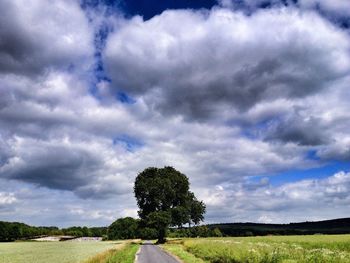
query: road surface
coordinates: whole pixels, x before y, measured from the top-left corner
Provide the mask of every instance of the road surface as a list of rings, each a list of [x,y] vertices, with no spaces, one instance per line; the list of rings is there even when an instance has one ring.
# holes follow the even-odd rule
[[[137,263],[180,263],[176,259],[165,252],[156,245],[153,245],[151,241],[145,241],[141,247],[141,249],[137,257]]]

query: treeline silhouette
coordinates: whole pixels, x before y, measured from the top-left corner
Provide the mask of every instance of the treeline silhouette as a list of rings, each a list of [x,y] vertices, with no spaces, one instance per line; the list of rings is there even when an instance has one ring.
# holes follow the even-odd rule
[[[144,225],[140,219],[136,219],[129,217],[119,218],[108,227],[108,240],[133,239],[139,238],[144,239],[154,239],[158,238],[157,229]],[[182,237],[221,237],[222,234],[218,228],[211,229],[204,225],[202,226],[193,226],[189,228],[181,227],[182,228],[172,227],[167,229],[166,235],[173,238]]]
[[[79,237],[102,237],[107,235],[107,227],[90,227],[92,228],[84,227],[72,227],[60,229],[58,227],[52,226],[47,227],[43,226],[37,227],[28,225],[23,223],[15,222],[8,222],[0,221],[0,241],[7,241],[22,240],[39,237],[45,236],[56,235],[65,235]]]
[[[221,231],[224,236],[243,236],[278,235],[301,235],[324,234],[350,234],[350,218],[342,218],[340,219],[326,220],[322,221],[306,222],[297,223],[281,224],[273,224],[251,223],[232,223],[214,224],[206,225],[211,229],[217,228]]]
[[[169,228],[168,237],[197,237],[242,236],[284,235],[301,235],[324,234],[350,234],[350,218],[337,219],[321,221],[281,224],[245,223],[233,223],[211,224],[186,228]],[[112,239],[137,238],[156,238],[156,233],[150,229],[146,228],[139,232],[138,227],[133,228],[133,224],[124,225],[120,228],[113,223],[108,227],[72,227],[60,229],[54,226],[46,227],[40,227],[30,226],[26,224],[17,222],[8,222],[0,221],[0,241],[5,241],[24,240],[43,236],[60,235],[65,235],[79,237],[102,237]]]

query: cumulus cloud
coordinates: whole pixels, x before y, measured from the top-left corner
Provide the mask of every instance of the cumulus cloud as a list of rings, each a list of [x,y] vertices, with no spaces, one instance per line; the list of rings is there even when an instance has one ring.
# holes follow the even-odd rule
[[[132,196],[126,195],[121,195],[111,199],[106,202],[102,200],[82,199],[71,192],[65,191],[54,190],[44,187],[39,187],[28,184],[21,184],[17,182],[0,179],[0,193],[10,194],[16,198],[16,201],[10,204],[0,205],[0,215],[2,220],[9,221],[17,221],[24,222],[36,225],[55,225],[61,227],[66,227],[75,225],[98,226],[104,226],[108,225],[114,220],[132,208],[136,211],[136,205],[134,204]],[[3,188],[7,189],[4,192]]]
[[[286,221],[311,219],[314,205],[309,191],[318,192],[327,205],[336,202],[337,207],[344,210],[347,198],[339,183],[330,183],[341,180],[346,186],[347,172],[327,179],[271,186],[269,177],[297,167],[305,170],[319,166],[330,160],[349,160],[350,141],[347,130],[350,126],[348,81],[349,59],[349,36],[314,12],[302,12],[295,7],[260,11],[248,16],[241,12],[215,8],[209,11],[178,10],[166,12],[146,22],[139,17],[125,19],[109,14],[106,19],[104,11],[82,10],[76,1],[56,0],[49,4],[32,1],[28,5],[18,1],[4,1],[0,4],[3,22],[0,28],[0,72],[0,215],[5,220],[19,220],[37,224],[58,224],[62,226],[77,224],[109,224],[114,218],[136,214],[136,205],[132,192],[132,186],[136,175],[146,167],[171,165],[189,176],[192,188],[208,205],[207,222],[222,221]],[[89,70],[92,63],[99,64],[98,58],[91,60],[94,52],[101,52],[109,76],[100,80]],[[93,37],[104,26],[113,31],[106,41],[93,44]],[[303,201],[298,200],[309,213],[296,213],[296,194]],[[118,101],[115,91],[122,91],[130,100]],[[318,158],[304,158],[311,149]],[[256,175],[264,177],[261,181],[251,182]],[[317,214],[318,218],[327,218],[326,214]]]
[[[249,176],[259,173],[274,173],[297,165],[308,167],[313,165],[303,160],[299,149],[292,145],[283,147],[271,145],[266,142],[251,141],[247,138],[240,138],[240,130],[236,127],[214,126],[210,123],[193,124],[184,122],[178,118],[165,118],[160,115],[155,115],[144,105],[132,105],[112,104],[102,105],[79,88],[78,81],[73,81],[68,76],[55,73],[55,77],[49,76],[44,83],[35,85],[36,95],[24,93],[16,88],[6,90],[5,94],[16,99],[7,103],[0,111],[3,139],[0,154],[2,162],[0,169],[1,177],[55,189],[71,191],[83,198],[105,198],[126,193],[132,191],[132,183],[138,172],[149,166],[173,165],[190,176],[192,182],[197,185],[208,185],[230,181],[239,181],[242,176]],[[26,107],[24,112],[18,111],[19,105]],[[75,89],[71,89],[69,84],[75,82]],[[47,96],[47,94],[61,94],[61,96]],[[127,138],[122,134],[128,134]]]
[[[294,0],[245,0],[241,1],[233,0],[219,0],[218,3],[221,6],[226,8],[237,9],[249,9],[246,11],[253,11],[259,8],[275,7],[288,6],[293,6],[298,1]]]
[[[245,0],[241,1],[233,0],[219,0],[218,2],[220,6],[232,9],[242,9],[250,12],[258,10],[260,8],[274,8],[284,6],[288,6],[297,7],[301,9],[310,10],[316,10],[331,16],[339,18],[344,18],[349,17],[350,13],[350,2],[347,0]]]
[[[285,142],[293,142],[297,144],[309,146],[323,145],[329,143],[330,136],[328,135],[326,130],[322,127],[317,119],[312,118],[306,119],[306,120],[297,115],[293,115],[293,118],[287,119],[283,121],[278,123],[276,127],[271,127],[269,131],[267,132],[266,137],[267,140],[277,140]]]
[[[328,147],[321,148],[318,152],[318,156],[326,160],[332,160],[349,161],[350,159],[350,139],[348,136],[337,141],[333,144]]]
[[[17,199],[14,195],[13,193],[0,192],[0,209],[2,205],[12,204],[13,203],[17,201]]]
[[[7,105],[0,110],[0,117],[2,139],[0,142],[2,146],[0,152],[0,174],[2,178],[27,182],[53,189],[59,189],[72,191],[84,198],[99,198],[111,195],[122,194],[129,190],[131,177],[118,173],[118,157],[127,153],[126,149],[120,144],[113,145],[113,139],[105,136],[112,134],[116,136],[123,133],[124,129],[117,128],[124,121],[116,122],[110,130],[105,128],[109,121],[118,120],[119,114],[117,109],[104,111],[103,107],[99,108],[97,102],[85,93],[80,93],[76,82],[75,89],[71,89],[68,85],[70,79],[56,74],[53,80],[32,86],[36,93],[24,92],[19,96],[22,91],[28,91],[20,85],[20,90],[15,88],[3,90],[5,94],[16,99],[6,101]],[[105,113],[106,118],[108,113],[114,113],[114,117],[105,119],[94,120],[100,115]]]
[[[305,220],[305,213],[309,214],[311,220],[321,220],[338,217],[344,217],[348,216],[345,210],[339,209],[350,202],[350,173],[343,172],[339,172],[324,179],[319,179],[301,180],[296,182],[283,184],[278,186],[274,186],[265,182],[256,183],[253,191],[249,185],[252,183],[244,184],[228,185],[224,187],[202,192],[202,195],[209,207],[209,211],[208,220],[226,222],[246,220],[246,221],[271,222],[276,222],[287,223],[293,221],[300,221]],[[221,218],[215,215],[221,210],[225,217]],[[323,206],[322,210],[318,209]]]
[[[92,64],[93,46],[93,35],[89,28],[88,21],[79,5],[79,1],[58,0],[47,2],[37,0],[28,2],[20,0],[13,1],[9,0],[5,0],[0,2],[0,73],[7,73],[22,74],[32,76],[42,72],[47,71],[51,68],[73,69],[76,68],[88,68]]]
[[[167,11],[147,22],[136,16],[122,28],[109,37],[104,55],[104,59],[115,88],[126,91],[134,96],[143,98],[150,106],[166,114],[180,114],[187,118],[204,119],[223,111],[228,107],[232,109],[247,110],[259,102],[270,101],[280,98],[302,98],[328,88],[332,82],[344,76],[350,70],[349,49],[349,40],[347,35],[311,11],[303,13],[293,9],[277,9],[261,11],[249,16],[240,13],[222,9],[214,9],[208,13],[188,11]]]
[[[94,174],[93,170],[99,169],[102,164],[102,160],[98,159],[91,151],[96,150],[93,145],[82,147],[78,145],[73,145],[68,141],[52,141],[48,142],[37,140],[15,138],[12,142],[14,156],[8,159],[5,165],[1,167],[0,173],[2,177],[6,177],[10,179],[15,179],[35,183],[53,188],[60,189],[74,190],[79,186],[86,184],[92,178],[88,175]]]
[[[239,181],[241,176],[248,176],[257,173],[277,172],[299,164],[304,167],[311,166],[300,158],[300,150],[291,145],[283,149],[267,143],[252,141],[246,138],[240,138],[240,130],[236,127],[214,126],[210,123],[193,124],[184,122],[179,118],[166,118],[155,113],[140,101],[135,105],[125,105],[118,102],[102,104],[87,91],[85,81],[68,74],[55,72],[44,77],[38,82],[27,78],[9,76],[3,79],[6,89],[0,89],[6,98],[0,112],[0,119],[2,135],[0,156],[2,164],[0,168],[1,177],[55,189],[71,191],[83,198],[100,199],[131,192],[133,180],[139,171],[148,166],[157,166],[172,165],[187,173],[195,184],[204,184],[221,183],[225,181]]]
[[[318,8],[325,12],[329,12],[331,14],[344,17],[349,17],[350,15],[350,1],[346,0],[299,0],[299,5],[303,8]]]

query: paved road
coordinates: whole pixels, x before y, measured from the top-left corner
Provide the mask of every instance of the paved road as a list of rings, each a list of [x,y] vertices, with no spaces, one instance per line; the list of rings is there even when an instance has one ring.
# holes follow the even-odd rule
[[[142,246],[137,258],[137,263],[180,263],[177,260],[162,250],[156,245],[154,245],[149,241],[145,241]]]

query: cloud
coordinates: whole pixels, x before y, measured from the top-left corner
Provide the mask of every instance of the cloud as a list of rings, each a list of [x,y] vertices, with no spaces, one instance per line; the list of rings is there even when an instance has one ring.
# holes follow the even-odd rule
[[[77,207],[73,207],[69,209],[69,212],[70,214],[79,216],[94,220],[103,218],[104,219],[108,219],[106,220],[112,221],[116,218],[113,217],[115,216],[113,211],[109,210],[85,210],[81,208]]]
[[[65,70],[79,68],[87,68],[92,65],[93,45],[93,35],[89,28],[88,21],[77,1],[58,0],[47,2],[36,0],[30,2],[21,0],[12,1],[6,0],[0,2],[0,73],[4,73],[21,74],[31,76],[35,76],[52,68],[60,68]]]
[[[0,109],[0,129],[1,133],[0,142],[0,177],[50,188],[50,189],[71,191],[83,198],[105,198],[117,195],[123,195],[132,188],[131,183],[137,171],[127,172],[121,170],[120,166],[124,158],[128,158],[128,149],[122,144],[113,144],[115,137],[121,137],[125,133],[132,134],[126,124],[130,116],[119,104],[106,107],[99,104],[98,100],[91,95],[87,88],[88,82],[68,73],[54,71],[33,81],[31,78],[9,75],[3,78],[0,90],[3,100]]]
[[[9,11],[3,16],[7,18],[0,30],[0,55],[7,59],[0,70],[0,191],[2,200],[17,199],[0,210],[1,218],[12,221],[17,220],[38,224],[79,225],[108,225],[115,217],[135,215],[136,207],[132,187],[136,175],[146,167],[171,165],[189,176],[192,190],[208,204],[207,222],[222,221],[290,221],[329,217],[333,210],[329,204],[334,200],[339,211],[345,211],[347,198],[339,185],[330,187],[330,182],[321,179],[314,183],[307,181],[297,181],[295,187],[285,183],[273,187],[270,177],[297,168],[303,170],[320,166],[330,160],[349,160],[350,139],[348,133],[350,125],[348,84],[349,56],[349,36],[316,13],[289,8],[257,11],[249,17],[241,12],[215,8],[209,11],[178,10],[166,12],[146,22],[139,17],[128,19],[112,15],[105,10],[82,10],[77,2],[58,0],[50,4],[33,1],[29,4],[5,1],[0,4]],[[314,213],[314,201],[310,200],[308,191],[324,193],[326,183],[331,190],[319,200],[328,206],[323,213]],[[95,75],[90,66],[102,63],[94,52],[102,52],[102,57],[111,79]],[[305,199],[297,201],[292,198],[295,191]],[[72,42],[66,43],[64,36],[74,35]],[[13,50],[7,39],[17,40]],[[299,201],[306,212],[297,212]],[[304,158],[311,150],[316,158]],[[129,102],[120,98],[120,94],[130,97]],[[104,44],[104,35],[107,31],[111,33]],[[262,181],[254,181],[255,176],[264,177]]]
[[[37,140],[16,138],[11,142],[14,149],[14,156],[8,159],[7,163],[1,167],[0,173],[2,177],[30,182],[57,189],[75,190],[78,186],[86,184],[90,179],[89,174],[93,174],[93,170],[102,166],[102,160],[97,159],[96,156],[87,150],[88,147],[79,147],[79,145],[73,145],[68,141],[55,141],[45,142]],[[90,144],[91,151],[95,149]]]
[[[298,1],[292,0],[244,0],[240,1],[234,0],[218,0],[218,4],[223,7],[233,9],[244,9],[247,11],[253,11],[259,8],[268,8],[275,7],[290,6],[294,6],[294,4]]]
[[[5,205],[12,204],[17,201],[17,199],[13,193],[0,192],[0,209],[1,207],[1,206]]]
[[[241,9],[250,12],[256,11],[260,8],[274,8],[278,7],[287,6],[296,7],[305,10],[316,10],[328,15],[338,18],[345,18],[349,17],[350,13],[350,2],[346,0],[245,0],[241,1],[233,0],[219,0],[218,2],[220,6],[232,9]]]
[[[344,17],[349,17],[350,15],[350,2],[345,0],[316,0],[299,0],[299,4],[301,8],[317,8],[323,10],[321,11],[327,12],[333,15]]]
[[[99,199],[82,199],[71,192],[67,191],[54,190],[43,187],[39,187],[28,184],[23,184],[13,181],[4,181],[4,179],[0,179],[1,183],[0,188],[0,193],[11,194],[16,198],[15,202],[4,206],[0,205],[0,215],[3,221],[18,221],[36,225],[37,226],[50,226],[55,225],[61,227],[78,226],[76,225],[95,226],[107,226],[131,207],[136,209],[132,196],[126,195],[117,196],[106,201]],[[5,186],[3,182],[6,182],[6,191],[1,191]]]
[[[81,198],[104,199],[122,195],[132,191],[132,183],[138,172],[149,166],[158,166],[173,165],[188,174],[194,184],[204,184],[221,183],[225,181],[239,181],[242,176],[249,176],[258,173],[272,173],[298,165],[305,167],[310,165],[299,157],[300,151],[291,145],[284,149],[262,142],[251,141],[246,138],[240,138],[239,127],[228,127],[224,124],[200,123],[188,123],[177,117],[168,118],[156,113],[141,101],[131,105],[111,100],[100,101],[90,94],[86,88],[88,82],[70,73],[54,71],[36,80],[28,78],[10,75],[2,79],[3,85],[0,89],[5,98],[0,109],[0,123],[2,137],[0,155],[0,176],[4,178],[57,190],[72,191]],[[267,170],[264,164],[269,164]]]
[[[322,148],[318,151],[318,156],[323,159],[328,160],[332,160],[349,161],[350,159],[350,139],[349,137],[345,137],[338,141],[328,147]]]
[[[90,95],[83,89],[84,85],[70,75],[55,72],[40,83],[32,84],[31,80],[22,82],[17,77],[17,86],[4,90],[4,94],[12,98],[0,111],[1,130],[3,137],[0,153],[1,158],[0,177],[50,188],[50,189],[71,191],[83,198],[103,199],[132,192],[132,184],[136,175],[146,167],[172,165],[189,175],[194,184],[209,185],[226,181],[239,181],[242,176],[249,176],[259,173],[273,173],[298,165],[305,167],[312,165],[302,160],[299,149],[293,146],[277,147],[266,142],[251,141],[247,138],[241,138],[238,127],[214,126],[210,123],[187,123],[178,118],[166,118],[156,114],[140,102],[135,105],[126,105],[118,103],[104,105]],[[36,92],[32,93],[25,89],[30,84]],[[137,148],[133,148],[133,140],[141,143]],[[127,142],[121,140],[129,137]],[[75,88],[71,89],[72,82]]]
[[[311,12],[302,13],[294,9],[277,9],[260,11],[249,16],[223,9],[214,9],[208,12],[178,11],[167,11],[147,22],[138,17],[132,19],[108,38],[104,58],[105,63],[115,89],[124,91],[138,98],[142,98],[150,106],[166,115],[181,115],[185,118],[201,120],[216,116],[227,110],[247,111],[258,103],[266,101],[270,102],[280,98],[303,98],[328,88],[334,81],[343,77],[350,70],[349,49],[349,40],[347,34],[336,28],[316,14]]]
[[[277,186],[272,186],[271,184],[261,183],[260,187],[252,188],[244,184],[228,185],[219,189],[206,191],[202,192],[202,196],[209,206],[209,214],[207,219],[214,222],[218,221],[222,222],[241,221],[242,219],[246,221],[278,222],[285,223],[305,220],[305,212],[314,220],[319,220],[347,216],[346,211],[339,208],[349,203],[350,199],[349,191],[350,189],[350,173],[343,172],[339,172],[324,179],[316,179],[302,180],[291,183],[287,183]],[[225,217],[216,216],[215,213],[223,210],[219,213],[225,215]],[[323,207],[322,211],[318,207]]]
[[[296,115],[290,118],[278,123],[276,127],[271,128],[269,132],[267,132],[266,137],[267,140],[276,140],[281,141],[286,143],[291,142],[296,143],[300,145],[311,146],[323,145],[329,143],[329,136],[325,130],[320,124],[318,120],[313,118],[303,119],[299,116]]]

